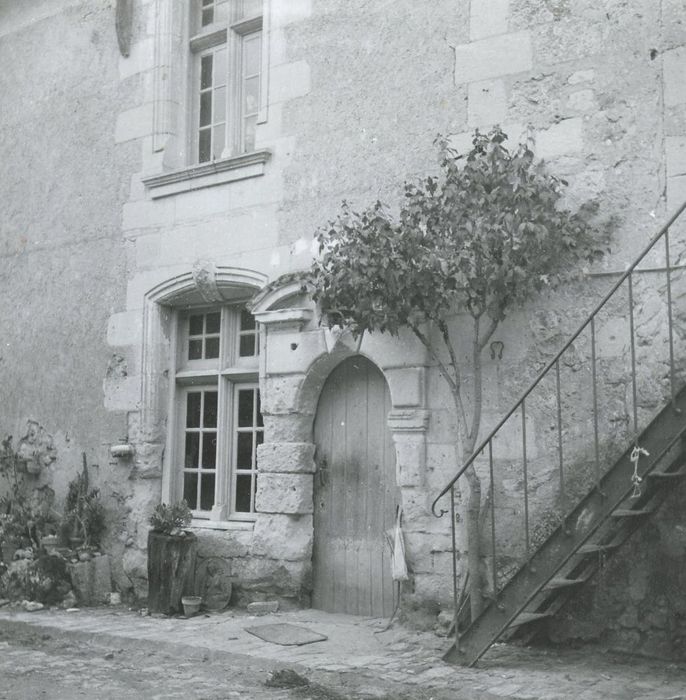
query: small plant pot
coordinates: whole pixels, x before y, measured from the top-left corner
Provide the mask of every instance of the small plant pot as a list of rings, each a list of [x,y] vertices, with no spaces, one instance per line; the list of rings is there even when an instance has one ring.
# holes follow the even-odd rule
[[[25,463],[25,471],[29,474],[33,475],[37,475],[41,473],[42,469],[42,465],[36,460],[27,460]]]
[[[190,617],[196,615],[199,611],[202,600],[202,596],[183,596],[181,600],[183,607],[185,616]]]
[[[56,551],[59,546],[59,540],[57,536],[53,535],[46,535],[41,538],[41,544],[49,555],[55,555]]]

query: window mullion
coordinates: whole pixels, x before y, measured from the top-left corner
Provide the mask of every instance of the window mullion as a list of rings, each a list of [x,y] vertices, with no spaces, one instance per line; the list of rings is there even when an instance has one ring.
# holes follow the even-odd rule
[[[229,31],[227,36],[225,56],[225,72],[226,76],[225,99],[224,147],[220,158],[227,158],[235,154],[231,129],[233,118],[231,110],[232,110],[234,99],[234,85],[235,79],[232,68],[232,37],[233,33]]]
[[[173,458],[181,453],[178,430],[171,430],[167,433],[162,473],[162,502],[172,502],[179,499],[180,487],[179,480],[183,478]],[[169,359],[170,365],[169,370],[171,379],[175,376],[179,361],[179,349],[186,343],[179,325],[179,313],[175,310],[170,310],[170,346]],[[178,407],[177,396],[178,390],[176,390],[172,379],[167,405],[169,426],[176,426],[181,412]]]
[[[241,59],[242,37],[234,31],[229,31],[227,49],[227,55],[229,59],[228,87],[227,94],[229,103],[227,113],[227,147],[229,151],[226,157],[239,154],[243,151],[240,144],[241,122],[242,111],[241,106]]]
[[[211,520],[226,520],[230,509],[230,485],[231,481],[230,474],[231,435],[230,424],[232,393],[232,384],[224,378],[220,378],[218,386],[217,446],[216,464],[217,468],[216,475],[215,505],[212,511]]]

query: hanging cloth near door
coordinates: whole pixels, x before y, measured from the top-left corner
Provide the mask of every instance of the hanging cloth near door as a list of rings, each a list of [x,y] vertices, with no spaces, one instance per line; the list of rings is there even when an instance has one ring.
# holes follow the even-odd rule
[[[399,505],[396,510],[396,518],[392,548],[391,563],[391,567],[392,579],[397,582],[408,580],[409,576],[407,567],[403,534],[401,525],[402,519],[402,511]]]

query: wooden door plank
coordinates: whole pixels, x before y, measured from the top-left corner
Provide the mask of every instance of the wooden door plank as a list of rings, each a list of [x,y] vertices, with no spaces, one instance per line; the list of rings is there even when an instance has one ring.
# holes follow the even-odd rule
[[[397,490],[395,479],[395,451],[387,424],[387,416],[390,409],[390,393],[382,373],[366,359],[359,356],[345,361],[331,373],[322,392],[315,421],[315,441],[317,445],[317,461],[326,458],[328,469],[328,483],[322,486],[315,475],[315,545],[313,551],[314,605],[325,609],[364,615],[391,615],[394,603],[390,567],[390,551],[385,542],[385,531],[391,529],[394,521]]]

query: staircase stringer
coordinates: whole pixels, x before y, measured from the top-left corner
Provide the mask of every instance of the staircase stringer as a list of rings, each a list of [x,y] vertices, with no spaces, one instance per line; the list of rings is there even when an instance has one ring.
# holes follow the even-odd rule
[[[510,419],[521,421],[521,452],[513,445],[513,458],[508,457],[508,465],[520,464],[523,475],[522,507],[524,515],[522,548],[526,562],[503,587],[499,582],[496,540],[496,509],[491,500],[492,600],[483,612],[456,641],[463,647],[468,641],[471,649],[468,655],[473,663],[508,626],[521,623],[525,616],[522,612],[574,556],[585,556],[584,551],[601,551],[610,545],[595,542],[585,546],[601,529],[611,528],[610,521],[621,522],[615,529],[616,535],[632,532],[635,524],[648,515],[634,508],[617,509],[631,491],[632,477],[644,478],[667,454],[664,441],[673,446],[679,438],[683,419],[678,416],[686,410],[686,389],[677,390],[677,377],[672,285],[685,283],[686,277],[683,271],[670,267],[670,227],[686,209],[686,201],[651,240],[580,326],[436,498],[431,509],[438,517],[450,511],[454,565],[457,555],[455,545],[457,481],[476,460],[487,461],[490,493],[494,493],[496,465],[493,454],[494,441]],[[570,458],[563,448],[563,417],[560,376],[565,352],[574,350],[573,343],[584,341],[590,335],[590,358],[582,359],[592,371],[592,416],[595,450],[595,488],[576,505],[544,543],[533,551],[529,505],[526,420],[537,398],[533,393],[545,377],[551,376],[557,387],[552,397],[557,406],[557,448],[559,467],[559,485],[563,505],[566,501],[564,473]],[[655,353],[651,361],[668,363],[669,404],[646,427],[638,402],[639,391],[636,310],[633,276],[639,265],[658,244],[664,245],[665,266],[663,288],[657,287],[662,298],[666,294],[667,338],[656,337],[658,341],[653,346],[656,353],[669,351],[666,359]],[[609,310],[611,318],[629,319],[630,364],[627,378],[630,397],[626,411],[629,431],[633,436],[632,448],[624,453],[608,472],[604,473],[600,451],[598,385],[597,326]],[[645,449],[640,458],[640,473],[634,474],[631,449]],[[457,566],[453,565],[455,604],[458,608]],[[448,509],[436,510],[437,504],[444,497],[449,498]],[[526,620],[540,620],[542,613],[528,613]],[[511,556],[513,542],[510,535],[507,553]],[[503,531],[512,532],[511,523],[505,523]],[[568,571],[580,570],[577,565]]]
[[[548,584],[575,556],[581,556],[578,551],[612,519],[612,515],[630,496],[633,489],[630,478],[634,469],[630,460],[631,450],[627,450],[601,481],[601,489],[593,488],[529,559],[504,586],[495,600],[490,602],[482,613],[457,640],[456,645],[446,653],[446,660],[474,665],[493,643],[506,631]],[[686,428],[683,417],[686,413],[686,387],[676,397],[676,406],[668,405],[651,423],[641,436],[641,441],[654,456],[640,474],[644,480],[686,436]],[[662,441],[665,433],[672,435],[665,447]],[[479,635],[478,627],[484,628]]]

